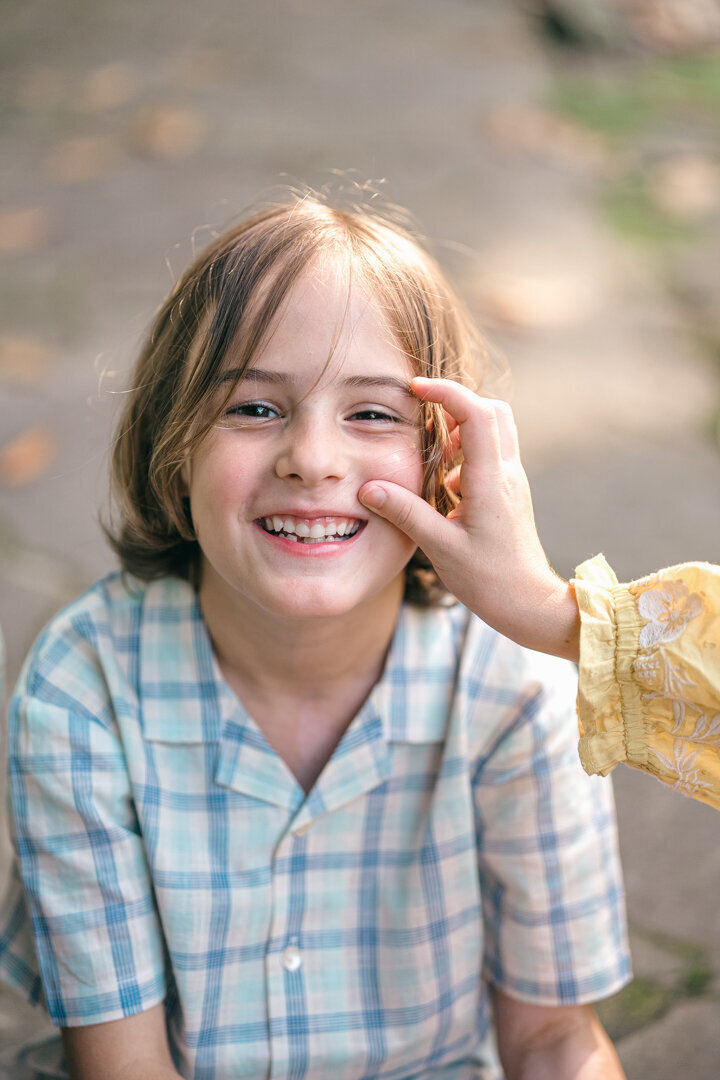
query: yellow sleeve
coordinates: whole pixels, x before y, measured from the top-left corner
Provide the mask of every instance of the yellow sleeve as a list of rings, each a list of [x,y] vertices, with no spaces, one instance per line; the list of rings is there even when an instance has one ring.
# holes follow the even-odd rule
[[[720,810],[720,567],[697,562],[671,567],[631,584],[620,584],[602,555],[579,565],[573,581],[581,616],[578,710],[581,762],[588,773],[608,774],[619,761],[643,770],[685,793]]]

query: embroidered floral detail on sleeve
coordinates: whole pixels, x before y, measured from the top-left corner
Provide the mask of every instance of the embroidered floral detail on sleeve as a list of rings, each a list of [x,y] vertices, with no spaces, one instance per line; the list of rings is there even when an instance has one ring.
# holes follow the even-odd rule
[[[639,644],[642,649],[648,649],[662,642],[670,642],[680,637],[688,623],[703,611],[703,601],[697,593],[691,593],[686,585],[680,582],[668,582],[657,588],[649,589],[638,597],[638,611],[647,622],[640,632]]]
[[[690,748],[684,740],[678,739],[675,744],[672,758],[654,750],[654,752],[658,760],[676,779],[672,786],[677,790],[689,795],[695,795],[710,789],[712,785],[701,776],[698,764],[699,751]]]
[[[705,713],[701,713],[696,722],[695,728],[691,737],[695,741],[716,741],[720,742],[720,712],[711,717]]]
[[[661,658],[656,654],[645,653],[637,656],[634,662],[633,667],[636,678],[638,682],[648,687],[654,687],[661,670]]]

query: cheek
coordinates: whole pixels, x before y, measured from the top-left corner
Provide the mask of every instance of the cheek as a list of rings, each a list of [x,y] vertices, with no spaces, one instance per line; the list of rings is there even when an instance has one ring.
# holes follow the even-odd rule
[[[199,463],[193,463],[191,482],[189,486],[190,509],[197,539],[202,544],[222,530],[229,513],[237,504],[238,495],[233,486],[229,475],[217,468],[208,469]]]
[[[422,489],[424,470],[422,452],[419,440],[406,440],[400,445],[396,445],[377,454],[374,463],[374,479],[383,479],[395,482],[419,494]]]
[[[257,466],[253,461],[252,455],[245,453],[241,455],[231,441],[217,439],[208,452],[198,454],[191,464],[192,483],[189,491],[198,498],[202,497],[206,501],[223,501],[227,498],[235,499],[248,489],[257,473]]]

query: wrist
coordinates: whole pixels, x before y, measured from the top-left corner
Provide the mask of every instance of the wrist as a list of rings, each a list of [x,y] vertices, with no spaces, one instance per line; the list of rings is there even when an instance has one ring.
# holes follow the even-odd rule
[[[553,615],[552,621],[553,629],[550,651],[554,654],[577,663],[579,662],[580,630],[580,614],[577,599],[573,585],[568,582],[558,578],[559,587],[551,608]]]
[[[580,616],[574,589],[572,585],[550,571],[553,578],[533,595],[527,598],[530,602],[524,622],[524,632],[513,635],[519,643],[529,648],[575,662],[579,662]]]

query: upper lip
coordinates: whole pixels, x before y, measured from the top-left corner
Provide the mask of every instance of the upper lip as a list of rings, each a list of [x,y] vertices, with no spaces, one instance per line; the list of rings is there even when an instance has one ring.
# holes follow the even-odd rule
[[[336,518],[349,519],[363,521],[368,520],[364,517],[356,512],[347,512],[334,509],[313,508],[312,510],[289,509],[283,508],[284,509],[266,510],[256,516],[259,518],[271,517],[275,516],[288,518],[289,517],[304,520],[315,520],[323,518]]]

